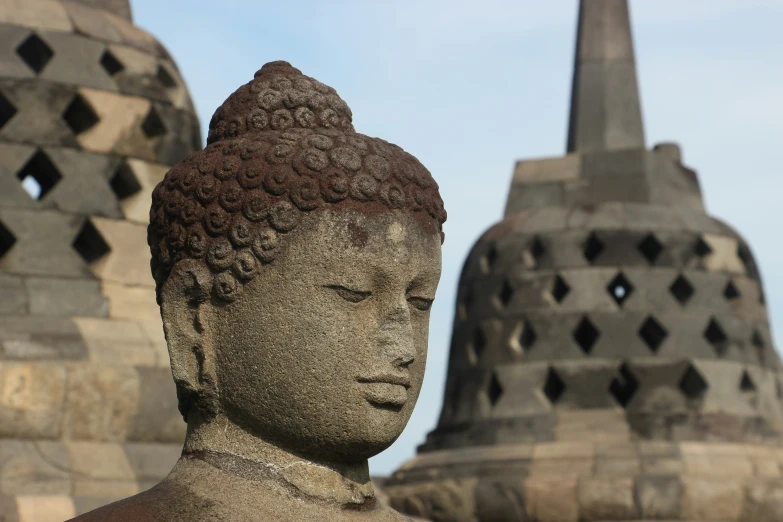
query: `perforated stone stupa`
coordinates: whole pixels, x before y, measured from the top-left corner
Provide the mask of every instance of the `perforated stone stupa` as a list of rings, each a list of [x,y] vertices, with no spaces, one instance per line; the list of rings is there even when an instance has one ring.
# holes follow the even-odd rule
[[[581,0],[567,156],[518,163],[515,168],[504,219],[480,237],[468,257],[460,280],[443,410],[436,429],[430,433],[414,459],[404,465],[383,485],[396,509],[440,522],[559,522],[660,520],[773,522],[783,520],[780,360],[773,349],[760,275],[747,243],[724,222],[706,215],[696,173],[683,164],[679,147],[668,143],[645,149],[627,0]]]
[[[128,0],[0,0],[0,519],[9,521],[62,520],[146,488],[164,477],[178,457],[184,435],[150,271],[146,232],[152,190],[171,165],[201,147],[198,122],[185,85],[171,57],[153,37],[132,24]]]

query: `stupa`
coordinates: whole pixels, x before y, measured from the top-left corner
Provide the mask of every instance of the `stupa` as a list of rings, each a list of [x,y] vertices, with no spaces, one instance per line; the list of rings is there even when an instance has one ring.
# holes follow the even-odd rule
[[[199,126],[185,83],[168,53],[151,35],[133,25],[128,0],[0,0],[0,519],[12,521],[63,520],[151,486],[165,476],[178,457],[186,429],[179,413],[149,262],[146,234],[152,190],[171,166],[201,146]]]
[[[697,174],[683,164],[679,146],[665,143],[646,150],[635,67],[627,0],[581,0],[567,152],[565,157],[517,162],[504,217],[478,240],[468,257],[460,279],[444,402],[438,425],[413,458],[383,484],[395,509],[441,522],[555,522],[659,520],[772,522],[783,520],[781,365],[772,344],[760,275],[747,243],[728,225],[705,214]]]

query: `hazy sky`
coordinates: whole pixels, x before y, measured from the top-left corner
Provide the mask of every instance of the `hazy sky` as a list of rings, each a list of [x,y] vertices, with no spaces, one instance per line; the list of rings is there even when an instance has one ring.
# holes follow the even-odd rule
[[[427,375],[418,405],[407,430],[389,450],[371,460],[372,474],[387,474],[412,455],[439,418],[457,282],[466,253],[481,233],[501,217],[515,160],[564,154],[577,8],[577,0],[284,0],[132,0],[136,23],[156,35],[171,52],[188,82],[204,129],[215,109],[266,62],[282,59],[334,88],[352,108],[357,132],[394,142],[419,158],[439,182],[448,213],[442,281],[433,310]],[[729,222],[749,240],[761,268],[774,335],[783,329],[783,238],[779,229],[783,210],[783,1],[773,0],[632,0],[631,5],[648,146],[665,140],[681,143],[685,163],[699,172],[708,212]]]

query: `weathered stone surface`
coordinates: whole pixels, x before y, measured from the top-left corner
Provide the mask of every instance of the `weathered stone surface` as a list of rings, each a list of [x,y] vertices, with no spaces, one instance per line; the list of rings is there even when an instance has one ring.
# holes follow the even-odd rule
[[[682,492],[682,487],[679,477],[672,475],[648,475],[637,478],[635,486],[635,494],[643,517],[655,520],[663,520],[670,519],[675,520],[679,517]]]
[[[67,401],[63,406],[63,431],[68,439],[82,440],[113,441],[125,440],[132,429],[132,424],[138,411],[140,390],[138,374],[133,368],[122,366],[94,365],[73,365],[68,368],[68,378]]]
[[[67,495],[51,496],[31,496],[25,495],[17,497],[17,510],[19,518],[19,522],[52,520],[66,520],[76,515],[73,499]]]
[[[0,315],[22,315],[28,311],[29,299],[25,288],[24,281],[21,277],[0,274],[0,293],[3,297],[0,301]]]
[[[631,520],[639,516],[634,502],[633,487],[633,478],[608,478],[594,477],[592,478],[584,478],[579,481],[577,493],[581,520],[590,521],[619,520]]]
[[[61,116],[72,101],[76,90],[72,86],[55,83],[44,83],[31,80],[10,80],[0,78],[0,91],[16,109],[17,113],[0,130],[0,141],[57,146],[73,146],[76,140],[71,130]]]
[[[577,522],[579,518],[579,507],[577,499],[577,484],[576,479],[562,478],[538,479],[528,479],[525,483],[525,497],[528,514],[531,520],[543,522]]]
[[[105,48],[105,44],[76,34],[65,33],[58,31],[38,32],[41,38],[52,48],[56,50],[51,60],[38,77],[44,80],[69,84],[77,84],[87,87],[109,91],[116,91],[117,87],[105,70],[101,66],[101,58]]]
[[[141,130],[141,126],[151,107],[150,101],[143,98],[85,88],[79,90],[79,94],[90,104],[98,117],[97,123],[92,127],[78,136],[78,142],[81,147],[90,151],[107,154],[126,155],[154,161],[155,157],[146,138]]]
[[[34,442],[9,439],[4,439],[0,447],[0,454],[2,458],[0,468],[1,494],[14,496],[19,495],[51,496],[71,494],[71,478],[67,471],[68,463],[68,457],[63,444],[43,441]]]
[[[25,63],[19,56],[16,50],[25,40],[30,34],[30,30],[24,27],[15,25],[0,25],[0,39],[4,44],[0,49],[0,62],[4,75],[9,78],[32,78],[36,75]]]
[[[91,277],[90,269],[72,246],[72,242],[79,231],[80,222],[73,220],[64,220],[59,212],[0,208],[0,222],[9,229],[16,239],[16,243],[0,260],[0,270],[7,273],[26,275],[73,277]]]
[[[4,362],[0,363],[0,431],[5,438],[39,438],[50,439],[59,437],[61,432],[62,413],[62,402],[66,388],[66,369],[53,364],[25,362]]]
[[[80,318],[73,320],[79,328],[87,348],[89,359],[94,362],[107,365],[144,366],[156,366],[156,355],[150,341],[138,323],[134,321],[106,320],[100,319]]]
[[[743,502],[744,492],[741,482],[732,479],[718,480],[708,477],[693,477],[685,476],[683,480],[682,518],[686,520],[719,520],[734,521],[739,520],[743,509]]]
[[[66,31],[70,31],[72,26],[65,10],[61,3],[56,0],[39,0],[34,3],[27,0],[7,0],[2,11],[0,11],[0,21],[7,24],[24,26],[39,29],[46,29]]]
[[[149,272],[149,257],[145,254],[146,244],[145,232],[146,226],[124,220],[114,220],[95,218],[91,221],[106,240],[110,248],[110,252],[94,263],[91,268],[94,274],[102,280],[130,285],[151,287],[154,283]]]
[[[122,35],[118,29],[112,24],[108,20],[103,10],[94,9],[77,0],[64,0],[62,2],[72,22],[74,27],[79,33],[102,40],[112,42],[118,42],[122,41]]]
[[[137,413],[128,435],[128,440],[143,442],[164,442],[176,444],[181,444],[184,439],[186,425],[183,421],[177,405],[175,386],[171,379],[171,371],[167,368],[149,368],[143,367],[138,369],[139,377],[139,396]]]
[[[168,474],[150,464],[159,460],[168,468],[176,459],[184,436],[149,265],[145,238],[152,190],[170,166],[201,146],[197,121],[186,87],[169,55],[150,35],[132,26],[128,2],[124,0],[7,0],[0,7],[0,239],[0,518],[9,522],[45,522],[68,519],[147,488]],[[133,439],[171,442],[135,446],[135,459],[149,463],[138,478],[126,464],[124,473],[107,473],[123,469],[124,449],[118,445],[114,454],[94,445],[96,440],[120,443]],[[92,223],[100,218],[118,221],[126,218],[136,226],[108,228],[108,233],[120,234],[114,252],[127,258],[110,262],[112,244]],[[142,129],[154,101],[164,121],[166,139],[150,139]],[[61,441],[65,439],[85,446],[69,455]],[[103,259],[107,275],[103,280],[92,271]],[[153,163],[164,148],[167,164]],[[135,166],[129,177],[121,165]],[[158,132],[151,123],[147,133]]]
[[[85,316],[104,317],[108,315],[106,296],[101,294],[101,286],[98,280],[62,279],[29,277],[25,279],[25,292],[29,297],[29,310],[32,315],[61,317],[76,316]]]
[[[122,199],[120,203],[123,213],[126,219],[147,225],[149,222],[149,211],[151,204],[151,195],[154,188],[163,178],[169,167],[163,165],[146,162],[139,160],[129,160],[128,165],[140,187],[138,192]]]
[[[127,456],[120,445],[107,443],[101,444],[90,442],[77,442],[73,441],[66,444],[70,457],[72,469],[75,476],[73,480],[73,491],[75,496],[115,498],[125,495],[132,495],[138,492],[138,486]]]
[[[121,162],[114,157],[65,148],[48,148],[44,150],[62,176],[43,206],[56,208],[66,212],[83,215],[96,215],[121,219],[122,215],[110,186],[110,179]]]
[[[423,379],[429,309],[440,277],[441,231],[446,215],[431,175],[412,157],[382,141],[354,133],[349,107],[330,89],[305,76],[285,62],[272,62],[257,73],[252,85],[285,93],[295,117],[281,109],[272,114],[272,133],[258,134],[252,125],[265,126],[258,100],[246,98],[244,86],[215,115],[210,136],[211,147],[169,171],[153,195],[148,240],[178,400],[175,404],[168,370],[123,357],[130,346],[161,344],[151,320],[125,325],[133,333],[120,332],[121,320],[76,319],[94,365],[73,367],[66,423],[70,437],[101,441],[168,442],[182,437],[181,413],[189,422],[183,455],[162,485],[127,501],[102,508],[77,520],[130,520],[134,513],[152,511],[164,518],[240,520],[403,520],[402,516],[375,501],[366,460],[389,446],[401,433],[410,416]],[[102,281],[127,285],[148,285],[139,270],[144,225],[92,217],[91,221],[112,249],[90,266]],[[89,464],[88,478],[74,477],[74,495],[111,497],[124,489],[150,486],[148,455],[133,453],[133,464],[124,465],[113,450]],[[472,522],[477,481],[471,477],[445,480],[416,493],[420,500],[408,503],[423,516],[436,521]],[[179,136],[159,132],[184,114],[155,104],[155,136],[149,137],[161,155],[179,154],[186,145]],[[328,96],[329,111],[314,114],[296,89]],[[223,185],[218,201],[205,210],[202,191],[192,191],[191,183]],[[276,166],[257,162],[259,172],[231,167],[255,158],[270,145]],[[258,181],[284,172],[285,191]],[[220,149],[234,134],[246,136],[246,147]],[[485,336],[500,343],[503,330],[484,323]],[[353,196],[331,183],[332,175],[344,176]],[[183,508],[180,502],[183,493],[206,499]],[[315,189],[303,187],[300,171],[318,180]],[[206,253],[199,250],[205,227],[211,231]],[[138,366],[131,374],[125,366],[109,365],[109,359]],[[382,267],[388,276],[377,279],[370,267]],[[113,469],[138,471],[135,481]],[[372,294],[374,307],[356,306]],[[234,125],[239,118],[252,122],[250,129]],[[285,160],[284,147],[301,150]],[[510,502],[521,515],[524,508],[520,499]],[[492,408],[480,404],[490,421]],[[190,213],[204,214],[204,219],[191,219]],[[473,359],[482,358],[476,343]]]

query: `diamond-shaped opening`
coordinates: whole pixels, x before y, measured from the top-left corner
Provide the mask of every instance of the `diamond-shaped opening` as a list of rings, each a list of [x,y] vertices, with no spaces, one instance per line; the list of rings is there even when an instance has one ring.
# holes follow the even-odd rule
[[[177,86],[177,82],[170,73],[167,68],[162,65],[159,65],[157,71],[157,78],[165,88],[173,88]]]
[[[612,298],[614,299],[618,306],[622,306],[626,299],[630,296],[634,289],[633,285],[628,280],[621,272],[607,285],[607,290]]]
[[[752,333],[751,341],[754,347],[758,348],[756,349],[761,349],[765,348],[765,343],[763,338],[758,330],[754,330],[753,335]]]
[[[522,324],[522,328],[519,337],[519,344],[524,350],[528,350],[533,346],[537,339],[537,335],[531,324],[526,320]]]
[[[557,303],[561,303],[566,297],[570,292],[570,287],[564,279],[559,275],[557,275],[553,283],[551,290],[551,294]]]
[[[40,200],[61,180],[62,176],[52,162],[45,153],[39,150],[27,163],[23,168],[18,171],[17,177],[33,199]]]
[[[744,371],[742,376],[740,384],[740,391],[748,393],[752,393],[757,391],[756,385],[754,383],[747,372],[748,371]]]
[[[585,354],[589,354],[598,340],[600,335],[599,331],[587,317],[583,317],[573,333],[573,337],[574,339]]]
[[[588,262],[592,264],[598,258],[605,248],[603,243],[600,240],[595,233],[592,233],[584,244],[583,253]]]
[[[619,370],[619,375],[612,380],[609,391],[618,403],[624,408],[626,407],[638,389],[639,383],[627,365],[623,364]]]
[[[461,312],[462,310],[463,319],[465,319],[470,312],[474,303],[475,299],[474,295],[474,291],[472,287],[469,287],[465,292],[465,296],[462,301]]]
[[[728,348],[728,338],[724,331],[715,318],[712,318],[704,332],[704,336],[707,342],[711,344],[718,355],[721,356],[725,355]]]
[[[142,124],[142,130],[149,139],[164,135],[167,131],[167,130],[155,108],[151,106],[150,110]]]
[[[565,391],[566,388],[565,384],[557,372],[551,367],[548,372],[543,391],[552,405],[556,404],[560,399]]]
[[[100,60],[101,65],[108,74],[113,77],[121,72],[125,69],[124,65],[107,49],[103,54]]]
[[[16,50],[17,55],[38,75],[50,61],[54,54],[51,48],[36,34],[31,34]]]
[[[485,335],[481,328],[476,328],[473,335],[472,342],[472,348],[476,361],[480,358],[486,348],[487,340]]]
[[[101,258],[105,255],[109,253],[111,249],[102,236],[89,219],[86,219],[81,229],[73,243],[72,246],[87,263],[91,263]]]
[[[683,394],[690,399],[701,399],[708,388],[708,384],[700,373],[695,367],[690,365],[679,382],[679,387]]]
[[[490,382],[488,390],[488,397],[492,406],[495,406],[498,401],[503,393],[503,388],[500,383],[495,373],[493,373]]]
[[[713,253],[713,251],[710,245],[705,241],[703,237],[700,236],[697,240],[694,246],[694,251],[698,257],[705,257]]]
[[[99,117],[89,103],[84,100],[83,97],[77,94],[73,99],[65,111],[62,116],[74,135],[78,135],[88,130],[96,125],[99,121]]]
[[[736,299],[740,297],[740,293],[732,281],[729,281],[726,286],[723,293],[724,297],[728,300],[732,300]]]
[[[486,272],[490,272],[494,267],[498,259],[498,254],[496,246],[492,244],[482,259]]]
[[[497,296],[500,303],[504,308],[508,306],[512,298],[514,293],[513,289],[507,280],[505,280]]]
[[[639,251],[652,266],[655,262],[663,250],[663,246],[657,239],[654,234],[649,234],[636,246]]]
[[[649,316],[645,321],[638,333],[644,342],[645,342],[652,352],[657,353],[661,345],[668,335],[667,331],[654,317]]]
[[[122,200],[131,196],[139,192],[143,189],[136,176],[127,162],[123,162],[110,180],[110,185],[113,191],[119,200]]]
[[[538,265],[546,252],[546,248],[540,238],[541,237],[535,236],[531,242],[528,248],[530,255],[536,264]]]
[[[2,129],[16,114],[18,112],[15,106],[0,92],[0,129]]]
[[[10,249],[15,245],[16,239],[14,235],[0,222],[0,258],[4,257]]]
[[[685,305],[690,300],[694,293],[694,288],[684,276],[679,275],[669,288],[670,292],[681,305]]]

